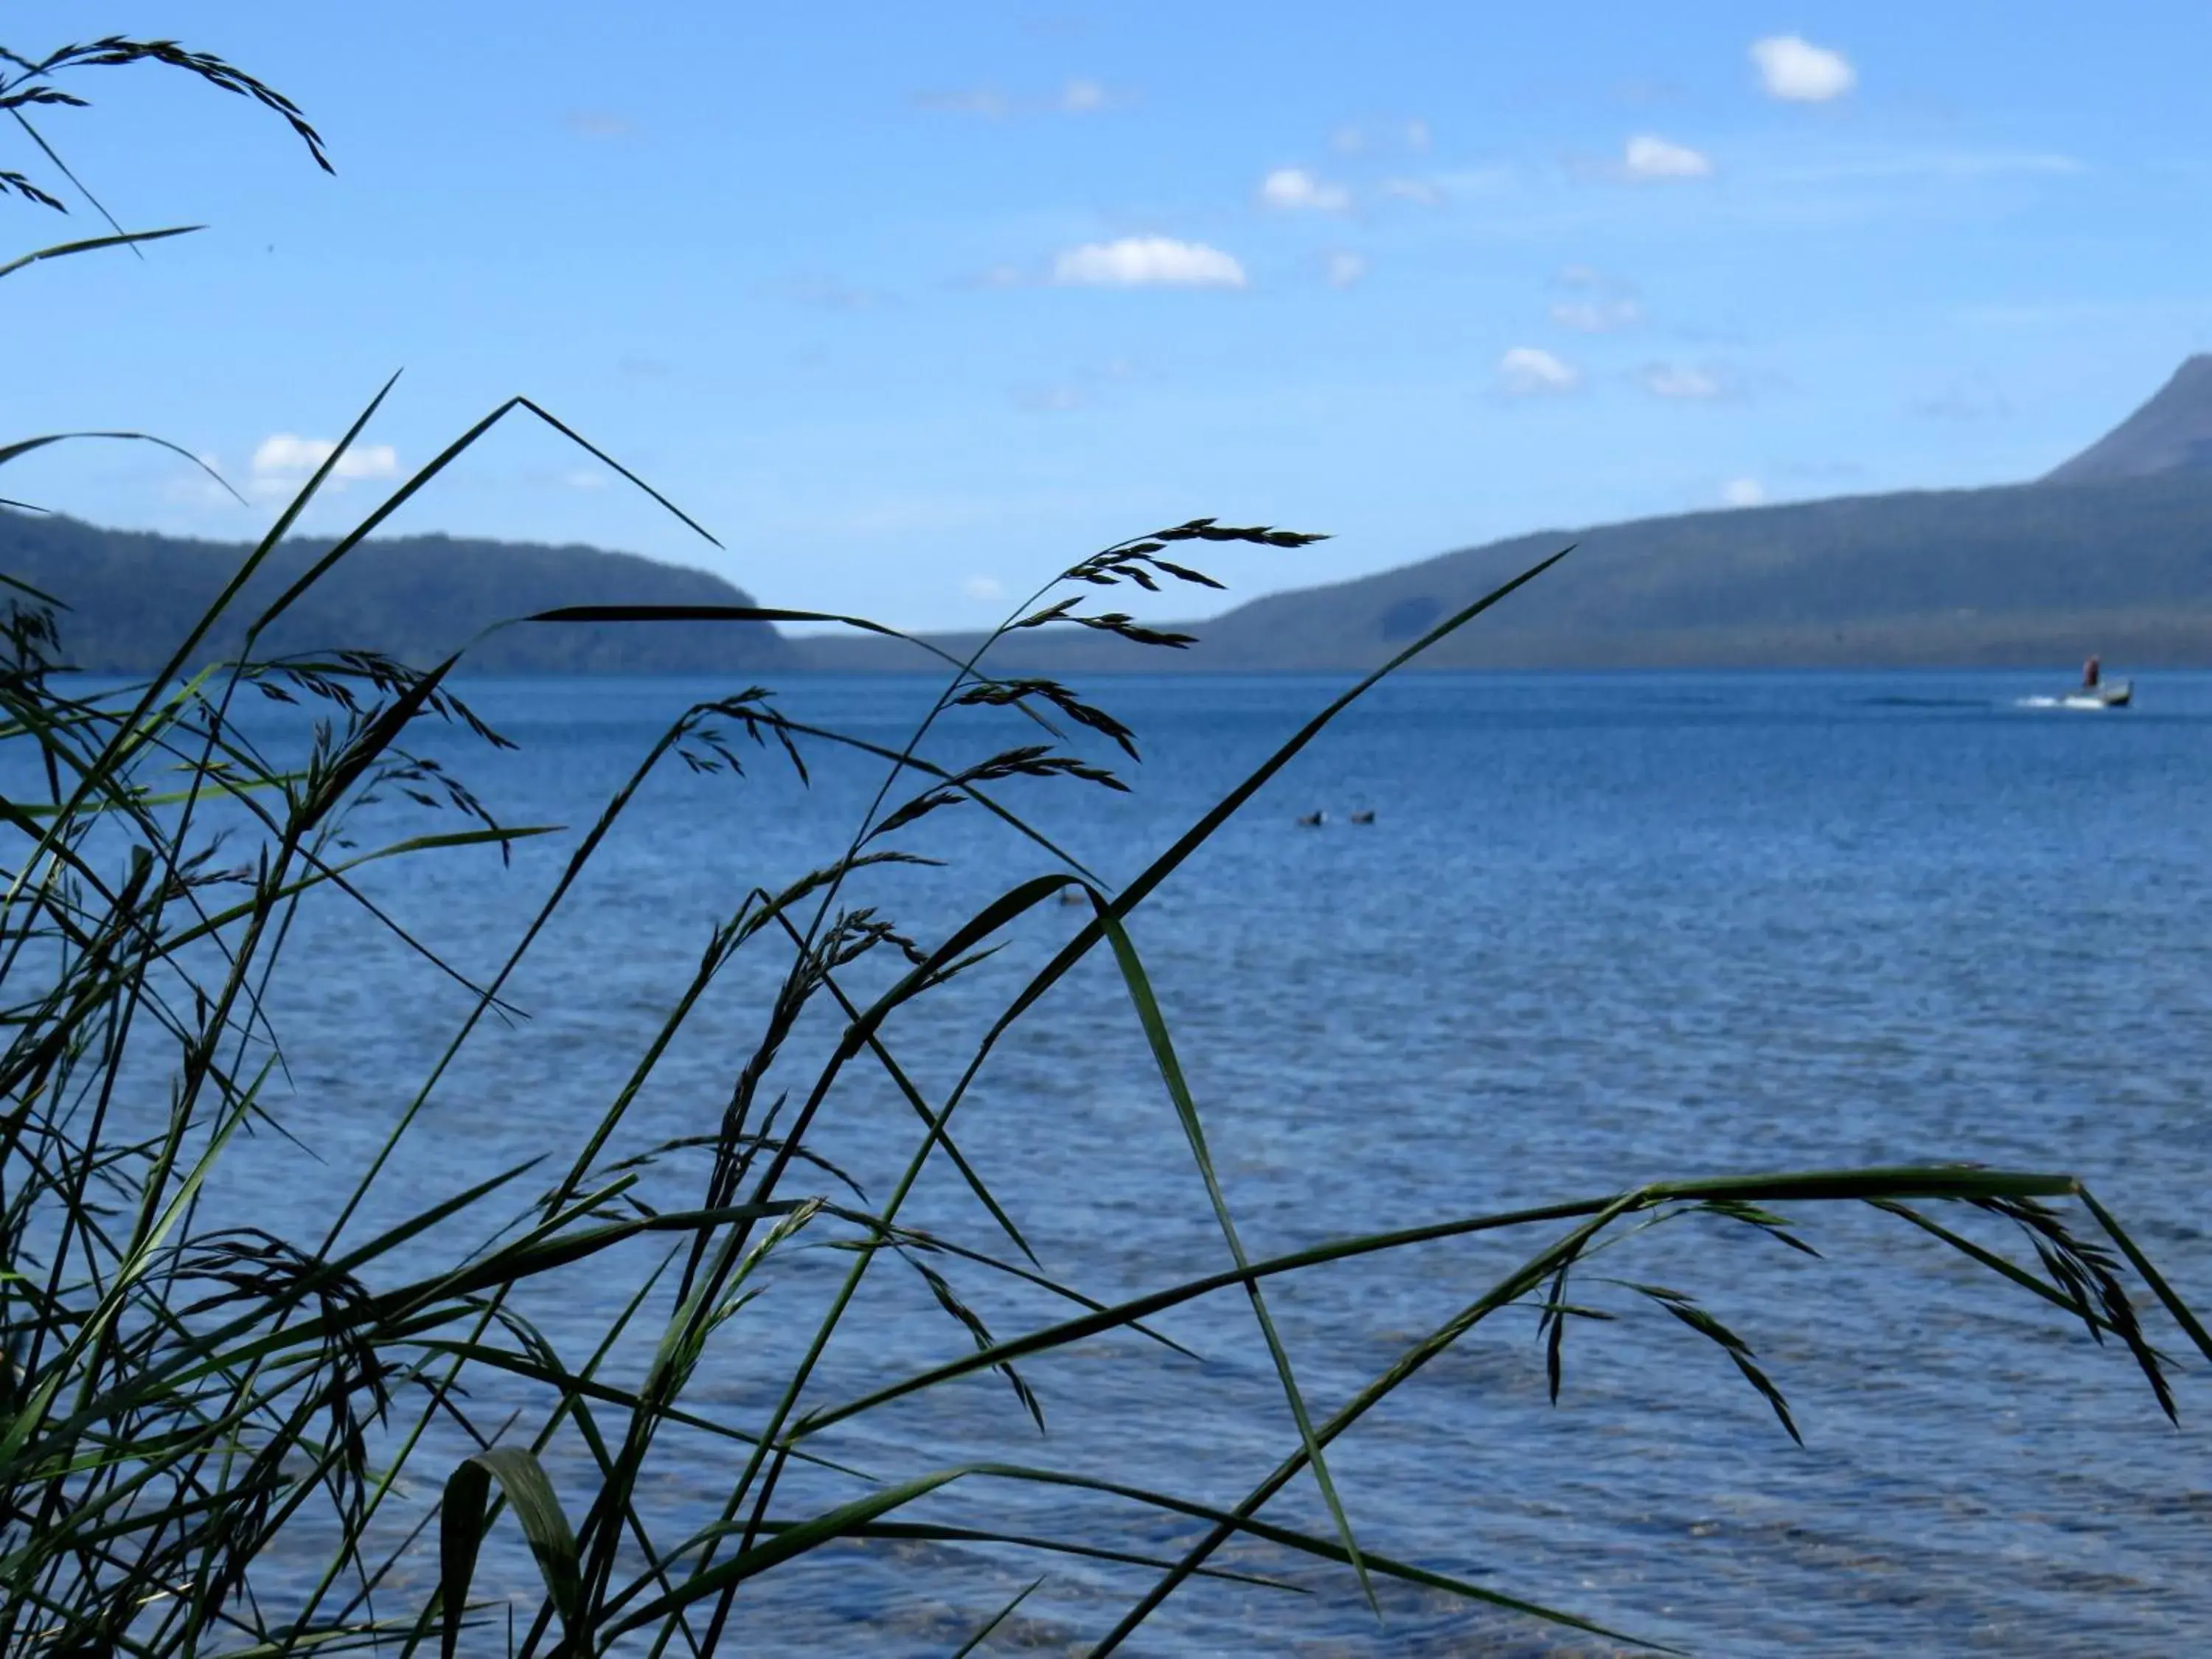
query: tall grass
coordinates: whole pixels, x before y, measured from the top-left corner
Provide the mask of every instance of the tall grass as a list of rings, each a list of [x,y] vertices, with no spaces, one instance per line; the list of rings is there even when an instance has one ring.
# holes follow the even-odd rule
[[[1236,811],[1378,681],[1540,575],[1558,554],[1453,616],[1328,704],[1119,888],[1086,871],[1024,812],[1027,790],[1126,786],[1091,750],[1137,756],[1136,733],[1075,689],[945,658],[941,689],[900,745],[798,719],[763,688],[738,688],[678,714],[589,824],[491,973],[473,976],[378,905],[368,867],[514,845],[545,830],[503,823],[432,750],[453,736],[506,746],[453,688],[465,652],[426,667],[346,650],[270,659],[257,643],[283,613],[498,422],[527,415],[617,465],[526,399],[501,405],[397,489],[272,601],[241,619],[228,613],[379,412],[378,395],[156,674],[121,690],[87,691],[65,674],[67,620],[54,599],[11,582],[0,662],[0,1652],[46,1655],[709,1652],[737,1642],[750,1588],[833,1547],[922,1540],[1122,1564],[1151,1581],[1091,1648],[1111,1652],[1195,1576],[1261,1579],[1296,1556],[1337,1565],[1346,1597],[1395,1579],[1510,1615],[1633,1644],[1574,1614],[1372,1548],[1329,1472],[1335,1443],[1452,1346],[1511,1310],[1534,1312],[1555,1399],[1570,1327],[1602,1317],[1592,1259],[1648,1231],[1700,1216],[1803,1249],[1800,1217],[1828,1206],[1874,1206],[2129,1355],[2169,1416],[2166,1373],[2130,1297],[2148,1292],[2206,1357],[2212,1340],[2110,1214],[2069,1174],[1938,1165],[1674,1180],[1437,1218],[1255,1258],[1243,1243],[1195,1096],[1128,920]],[[419,1199],[392,1190],[402,1148],[441,1132],[429,1107],[509,1010],[518,974],[662,769],[791,766],[836,751],[880,767],[881,782],[848,831],[799,879],[728,892],[688,981],[598,1115],[544,1158]],[[1003,1043],[1042,996],[1096,957],[1122,994],[1096,1014],[1150,1057],[1221,1236],[1220,1268],[1111,1303],[1048,1275],[1015,1218],[1022,1207],[961,1145],[962,1109]],[[838,1458],[833,1433],[989,1371],[1005,1380],[1007,1411],[1043,1418],[1024,1363],[1101,1339],[1174,1344],[1146,1322],[1179,1305],[1240,1297],[1280,1393],[1280,1462],[1236,1502],[1207,1501],[1078,1462],[948,1462],[923,1474],[879,1480]],[[302,918],[328,908],[386,932],[466,1005],[425,1075],[372,1074],[392,1107],[387,1135],[357,1167],[329,1170],[329,1225],[313,1237],[268,1231],[216,1178],[246,1134],[290,1133],[282,1026],[270,1012],[290,977],[327,972]],[[1493,1232],[1520,1241],[1518,1260],[1333,1407],[1312,1400],[1269,1306],[1278,1280],[1326,1264]],[[1089,603],[1098,589],[1214,583],[1187,561],[1204,544],[1303,545],[1313,537],[1200,519],[1115,545],[1063,570],[996,631],[1085,626],[1164,650],[1185,642]],[[989,814],[1030,869],[957,924],[920,940],[858,894],[899,876],[918,820],[952,809]],[[1074,934],[1000,999],[950,1088],[924,1088],[894,1047],[1028,916],[1070,896],[1085,908]],[[634,1152],[641,1099],[715,988],[763,957],[773,966],[755,1038],[677,1143]],[[835,1340],[870,1344],[864,1285],[888,1263],[958,1333],[963,1357],[844,1395],[823,1362]],[[888,1192],[864,1200],[830,1165],[827,1131],[863,1085],[890,1088],[910,1120]],[[259,99],[320,148],[290,105],[225,66],[158,43],[107,42],[0,79],[0,108],[76,64],[157,60]],[[1628,1282],[1732,1369],[1797,1433],[1783,1392],[1742,1340],[1689,1292]],[[1036,1523],[1033,1492],[1079,1492],[1175,1522],[1168,1548]],[[760,608],[595,606],[518,619],[523,628],[700,621],[871,623]],[[480,1598],[479,1560],[521,1540],[538,1577],[532,1606]],[[908,1218],[925,1181],[970,1194],[981,1232],[924,1233]],[[953,718],[1001,720],[1014,736],[980,763],[941,758]],[[1040,1323],[955,1288],[950,1264],[1065,1310]],[[532,1309],[609,1309],[591,1343],[563,1348]],[[1291,1525],[1272,1500],[1309,1477],[1326,1522]],[[1002,1521],[952,1526],[927,1501],[951,1488]],[[1968,1224],[1978,1213],[2016,1225],[2025,1252],[2001,1254]],[[704,1522],[665,1480],[678,1467],[719,1494]],[[776,1277],[787,1260],[827,1242],[842,1270]],[[998,1630],[1027,1592],[974,1613],[971,1647]],[[218,622],[245,621],[235,659],[203,659]],[[399,803],[447,819],[428,830],[391,816]],[[29,258],[138,240],[121,230]],[[55,440],[0,447],[1,465]]]

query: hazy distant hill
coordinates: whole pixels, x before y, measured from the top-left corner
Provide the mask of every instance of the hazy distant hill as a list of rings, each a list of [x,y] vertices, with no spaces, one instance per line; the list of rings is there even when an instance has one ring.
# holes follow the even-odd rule
[[[1429,654],[1427,666],[2063,665],[2094,649],[2116,664],[2212,664],[2212,474],[2181,474],[2112,483],[1892,495],[1692,514],[1589,529],[1543,532],[1339,584],[1267,596],[1191,628],[1202,641],[1188,651],[1141,650],[1097,634],[1025,632],[1000,648],[992,660],[1005,668],[1257,671],[1366,668],[1510,575],[1571,541],[1578,550],[1564,563]],[[811,664],[848,669],[919,665],[914,653],[874,641],[803,641]]]
[[[420,665],[436,660],[491,623],[555,606],[613,603],[744,605],[752,601],[714,574],[586,547],[521,544],[425,536],[365,543],[308,593],[264,639],[267,653],[340,647],[375,649]],[[0,512],[0,570],[59,597],[71,607],[60,617],[65,659],[88,672],[143,672],[155,669],[244,559],[245,547],[100,529],[72,520]],[[766,625],[656,624],[650,626],[541,626],[507,629],[477,645],[465,661],[470,672],[507,673],[757,672],[795,666],[793,647]],[[252,585],[234,615],[274,598],[327,543],[288,542]],[[207,654],[235,650],[243,622],[221,631]]]
[[[2110,434],[2046,476],[2048,483],[2078,483],[2151,476],[2172,472],[2212,471],[2212,356],[2200,355],[2187,358],[2166,385]]]
[[[2194,356],[2126,422],[2038,483],[1973,490],[1905,493],[1652,519],[1589,529],[1540,532],[1339,584],[1267,596],[1200,625],[1200,643],[1185,652],[1142,650],[1089,630],[1026,631],[996,648],[992,661],[1006,670],[1328,671],[1367,668],[1519,570],[1571,542],[1577,550],[1565,563],[1421,659],[1425,666],[1580,667],[2063,665],[2095,650],[2116,664],[2212,665],[2212,356]],[[918,652],[875,639],[803,641],[809,663],[852,671],[921,666]],[[944,636],[939,644],[973,648],[974,637]]]

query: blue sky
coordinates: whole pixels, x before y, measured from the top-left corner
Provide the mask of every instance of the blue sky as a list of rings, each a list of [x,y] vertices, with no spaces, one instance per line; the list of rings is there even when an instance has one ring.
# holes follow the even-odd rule
[[[670,493],[726,544],[718,555],[550,434],[516,424],[448,474],[396,526],[619,547],[717,568],[768,600],[934,627],[988,622],[1042,575],[1107,541],[1203,513],[1335,533],[1315,550],[1222,560],[1237,597],[1379,568],[1502,535],[1698,507],[2029,477],[2093,440],[2212,338],[2212,125],[2203,115],[2212,10],[2200,5],[1586,3],[1571,8],[1426,3],[650,4],[276,6],[14,4],[0,41],[30,54],[94,31],[169,34],[230,58],[297,98],[331,143],[333,179],[246,105],[147,70],[83,76],[94,109],[43,116],[46,136],[127,226],[210,225],[149,251],[56,262],[9,278],[4,433],[135,426],[210,458],[253,502],[240,507],[156,452],[110,445],[51,452],[9,468],[9,494],[106,524],[239,538],[395,368],[406,371],[351,480],[313,522],[334,527],[507,395],[533,396]],[[8,249],[92,233],[96,218],[4,204]],[[15,133],[0,166],[45,170]]]

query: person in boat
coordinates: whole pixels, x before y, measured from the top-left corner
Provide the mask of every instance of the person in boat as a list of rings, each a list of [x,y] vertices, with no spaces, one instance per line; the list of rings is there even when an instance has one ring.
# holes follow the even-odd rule
[[[2100,682],[2100,665],[2099,657],[2092,653],[2086,660],[2082,672],[2082,689],[2094,690],[2099,688]]]

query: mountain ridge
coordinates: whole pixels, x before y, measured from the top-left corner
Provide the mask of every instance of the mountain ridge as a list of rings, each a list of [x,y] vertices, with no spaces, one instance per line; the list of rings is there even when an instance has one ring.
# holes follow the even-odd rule
[[[713,573],[584,546],[473,540],[434,534],[364,541],[276,622],[260,645],[266,655],[343,647],[375,651],[422,667],[468,644],[462,670],[475,674],[705,672],[787,670],[799,665],[794,643],[764,624],[671,623],[510,626],[478,638],[496,623],[559,606],[636,604],[746,605],[748,594]],[[0,570],[62,600],[62,658],[87,672],[145,673],[157,669],[246,557],[246,545],[98,528],[68,517],[0,511]],[[329,549],[326,543],[297,538],[280,544],[204,646],[203,661],[236,653],[245,623]]]
[[[989,663],[1002,672],[1355,672],[1373,667],[1443,618],[1571,541],[1577,551],[1499,610],[1425,653],[1420,667],[1588,668],[2052,665],[2097,651],[2117,664],[2212,665],[2212,356],[2194,356],[2112,431],[2036,482],[1967,489],[1917,490],[1684,514],[1509,538],[1363,576],[1262,595],[1185,629],[1200,636],[1188,652],[1146,649],[1090,629],[1024,629],[994,646]],[[481,674],[869,672],[936,669],[938,659],[915,646],[871,636],[784,635],[765,624],[491,626],[553,607],[617,604],[745,605],[750,596],[714,574],[597,549],[422,536],[366,542],[292,607],[262,642],[266,652],[362,647],[423,665],[473,641],[462,669]],[[0,511],[0,570],[62,598],[64,657],[86,670],[143,673],[155,669],[246,556],[244,546],[98,528],[70,519]],[[233,611],[251,616],[325,549],[300,540],[282,545]],[[204,656],[234,653],[243,629],[234,620],[209,638]],[[926,636],[963,657],[981,642],[980,633]]]
[[[1905,492],[1713,511],[1517,536],[1366,576],[1261,596],[1198,624],[1200,642],[1185,651],[1146,650],[1089,630],[1052,638],[1028,631],[994,646],[989,662],[1001,672],[1354,672],[1373,667],[1429,627],[1565,545],[1575,553],[1498,609],[1423,654],[1425,668],[1592,668],[2047,665],[2073,662],[2093,649],[2118,660],[2170,665],[2212,665],[2212,475],[2182,474],[2101,483]],[[808,665],[849,672],[924,667],[922,653],[890,641],[805,640]],[[981,636],[944,635],[932,643],[964,654]]]
[[[2212,355],[2200,354],[2187,357],[2165,385],[2105,436],[2045,475],[2040,483],[2070,483],[2212,471]]]
[[[1577,551],[1497,613],[1425,652],[1419,667],[1711,667],[2028,665],[2070,661],[2092,650],[2134,663],[2212,665],[2212,356],[2195,356],[2112,430],[2036,482],[1978,489],[1917,490],[1692,513],[1517,536],[1346,580],[1264,595],[1200,623],[1167,624],[1200,636],[1187,652],[1142,651],[1092,631],[1021,634],[994,647],[990,661],[1003,672],[1364,670],[1522,569],[1571,543]],[[923,653],[878,638],[807,641],[810,664],[859,672],[924,665]],[[964,656],[981,636],[944,634],[931,642]]]

